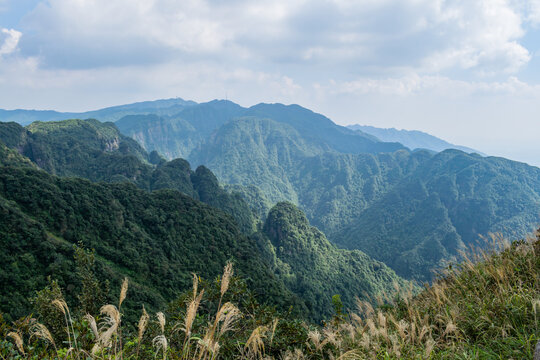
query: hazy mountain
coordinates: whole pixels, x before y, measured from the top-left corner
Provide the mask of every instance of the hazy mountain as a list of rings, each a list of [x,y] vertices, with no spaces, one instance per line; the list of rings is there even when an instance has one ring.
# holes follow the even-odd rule
[[[149,151],[155,150],[169,158],[184,157],[193,160],[200,158],[198,154],[202,146],[216,138],[212,134],[228,122],[240,118],[258,120],[272,120],[296,131],[301,134],[303,141],[318,146],[322,146],[329,150],[351,153],[394,151],[403,147],[398,143],[384,143],[372,136],[360,132],[356,132],[335,124],[328,118],[297,105],[267,104],[259,104],[249,108],[244,108],[229,101],[219,100],[192,106],[173,116],[168,117],[150,116],[128,116],[119,120],[116,124],[123,133],[137,140]]]
[[[0,109],[0,121],[7,122],[13,121],[23,125],[27,125],[35,121],[56,121],[68,119],[83,119],[94,118],[103,122],[108,121],[115,121],[126,115],[141,114],[154,114],[167,116],[175,114],[181,111],[185,108],[197,104],[192,101],[188,101],[178,98],[161,100],[140,102],[112,107],[86,112],[60,112],[49,110],[24,110],[20,109],[14,110],[6,110]]]
[[[371,126],[359,125],[355,125],[346,126],[350,129],[360,131],[374,136],[382,141],[393,142],[398,142],[412,150],[419,149],[426,149],[438,152],[448,149],[455,149],[470,153],[477,153],[484,156],[481,152],[470,148],[449,143],[441,139],[427,133],[415,130],[398,130],[394,128],[379,128]]]
[[[216,100],[211,102],[189,107],[173,116],[164,117],[153,114],[149,115],[132,115],[121,118],[116,124],[120,131],[138,141],[143,147],[149,151],[155,150],[169,159],[179,157],[188,158],[193,150],[208,138],[212,132],[233,118],[242,114],[246,110],[233,102]]]

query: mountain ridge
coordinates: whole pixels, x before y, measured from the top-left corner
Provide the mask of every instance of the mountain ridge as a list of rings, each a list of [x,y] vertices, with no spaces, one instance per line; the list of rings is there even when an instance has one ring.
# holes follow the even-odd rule
[[[412,150],[421,149],[426,149],[438,152],[448,149],[455,149],[470,153],[478,153],[479,155],[486,156],[486,155],[474,149],[465,146],[455,145],[437,137],[422,131],[416,130],[407,130],[403,129],[399,130],[395,128],[379,128],[374,126],[354,124],[355,125],[348,125],[347,128],[357,131],[361,131],[374,136],[382,141],[394,141],[402,144]]]

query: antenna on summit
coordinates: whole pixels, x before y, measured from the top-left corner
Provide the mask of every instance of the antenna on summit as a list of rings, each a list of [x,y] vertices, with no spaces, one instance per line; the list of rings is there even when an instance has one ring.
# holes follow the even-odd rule
[[[228,101],[228,95],[226,90],[226,95],[225,100]]]

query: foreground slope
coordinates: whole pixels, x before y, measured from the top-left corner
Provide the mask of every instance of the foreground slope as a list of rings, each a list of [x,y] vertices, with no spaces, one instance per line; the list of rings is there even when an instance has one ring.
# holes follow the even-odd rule
[[[540,238],[539,233],[535,238],[507,243],[495,241],[497,251],[468,253],[470,260],[449,268],[442,277],[415,296],[402,297],[376,308],[366,302],[360,302],[357,311],[343,312],[339,298],[334,298],[335,314],[322,326],[303,324],[291,316],[275,318],[276,313],[249,300],[250,290],[238,288],[238,279],[227,277],[227,269],[222,278],[212,283],[199,284],[195,281],[193,291],[188,291],[183,299],[170,305],[165,313],[159,314],[160,326],[151,321],[146,327],[144,310],[138,333],[125,330],[131,325],[136,325],[136,320],[130,320],[114,310],[114,305],[108,305],[108,314],[102,313],[106,321],[99,329],[92,330],[92,317],[72,308],[74,326],[70,329],[62,326],[63,314],[59,311],[53,311],[30,321],[26,319],[11,323],[0,318],[0,355],[5,358],[63,358],[68,350],[73,355],[91,359],[116,358],[119,352],[125,358],[163,358],[196,359],[210,357],[216,359],[446,359],[532,359],[537,357],[540,344],[538,313],[540,306]],[[51,334],[38,320],[54,330],[55,319],[60,322],[59,328]],[[78,344],[73,345],[65,331],[78,336]],[[103,335],[112,334],[114,341],[102,343]],[[228,303],[220,303],[223,294],[228,298]],[[208,304],[217,312],[208,314]],[[134,293],[129,289],[127,299]],[[168,346],[155,346],[159,342]]]

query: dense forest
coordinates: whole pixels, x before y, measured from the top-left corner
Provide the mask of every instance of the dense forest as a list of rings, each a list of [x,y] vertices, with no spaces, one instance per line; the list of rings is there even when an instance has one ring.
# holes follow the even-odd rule
[[[226,101],[214,101],[192,106],[172,117],[151,118],[147,115],[127,117],[118,121],[121,131],[144,144],[147,149],[171,155],[181,150],[193,164],[203,164],[213,171],[223,183],[248,186],[252,189],[239,191],[252,209],[285,200],[298,205],[305,213],[311,224],[322,230],[330,241],[342,247],[361,250],[390,266],[401,276],[423,282],[433,278],[433,270],[459,257],[459,252],[468,246],[475,245],[491,232],[500,232],[506,236],[516,238],[530,233],[540,222],[540,169],[522,163],[494,157],[485,157],[453,149],[435,153],[427,150],[411,151],[395,143],[385,143],[368,134],[338,126],[325,117],[295,105],[260,104],[247,109]],[[183,135],[177,136],[171,124],[182,122],[194,124],[190,131],[177,130]],[[180,143],[168,148],[170,141],[182,138],[184,146]]]
[[[5,261],[11,265],[4,270],[3,279],[10,279],[1,295],[5,300],[1,310],[14,319],[31,310],[30,298],[32,293],[45,285],[48,276],[58,280],[60,286],[70,290],[66,295],[70,302],[77,301],[73,295],[80,290],[73,270],[77,264],[74,257],[77,247],[95,252],[97,277],[118,283],[122,276],[130,276],[135,294],[133,300],[147,304],[149,310],[161,307],[181,294],[191,283],[191,271],[208,278],[214,278],[228,260],[232,260],[256,298],[279,309],[292,311],[298,316],[318,323],[332,314],[332,295],[341,294],[347,308],[353,308],[355,297],[364,298],[394,292],[393,283],[405,284],[403,280],[383,264],[358,251],[336,250],[318,230],[310,227],[302,212],[292,207],[291,212],[275,210],[271,214],[280,214],[267,219],[264,230],[254,219],[260,219],[259,214],[253,213],[239,194],[233,195],[221,187],[213,174],[202,165],[194,172],[184,159],[150,161],[150,156],[130,139],[123,137],[112,123],[101,123],[94,120],[69,120],[61,122],[35,123],[25,128],[13,123],[0,124],[1,138],[13,148],[1,145],[3,153],[0,196],[4,213],[2,231]],[[269,239],[275,238],[267,231],[281,221],[289,223],[288,230],[298,228],[290,234],[305,233],[302,239],[290,238],[283,254],[284,243],[275,250]],[[305,260],[314,259],[320,278],[307,274]],[[303,255],[292,258],[286,255],[300,243],[304,243]],[[286,262],[290,269],[285,275],[282,265]],[[133,309],[128,301],[126,308],[132,316]],[[347,270],[340,276],[336,267]],[[327,279],[321,288],[321,278]],[[115,164],[131,165],[124,168]],[[37,270],[37,277],[30,269]]]
[[[438,152],[425,150],[411,151],[399,143],[381,141],[375,136],[336,125],[330,119],[296,105],[260,104],[247,109],[226,100],[198,104],[177,99],[127,105],[90,112],[99,119],[57,121],[67,114],[8,112],[17,120],[41,116],[48,121],[30,123],[0,122],[0,207],[1,277],[0,306],[0,355],[9,358],[64,358],[70,354],[95,358],[215,358],[287,359],[358,358],[454,358],[458,352],[465,358],[532,358],[532,350],[538,338],[539,276],[538,237],[507,243],[498,238],[522,239],[540,223],[540,169],[509,160],[454,150]],[[491,233],[495,240],[496,249],[485,244]]]

